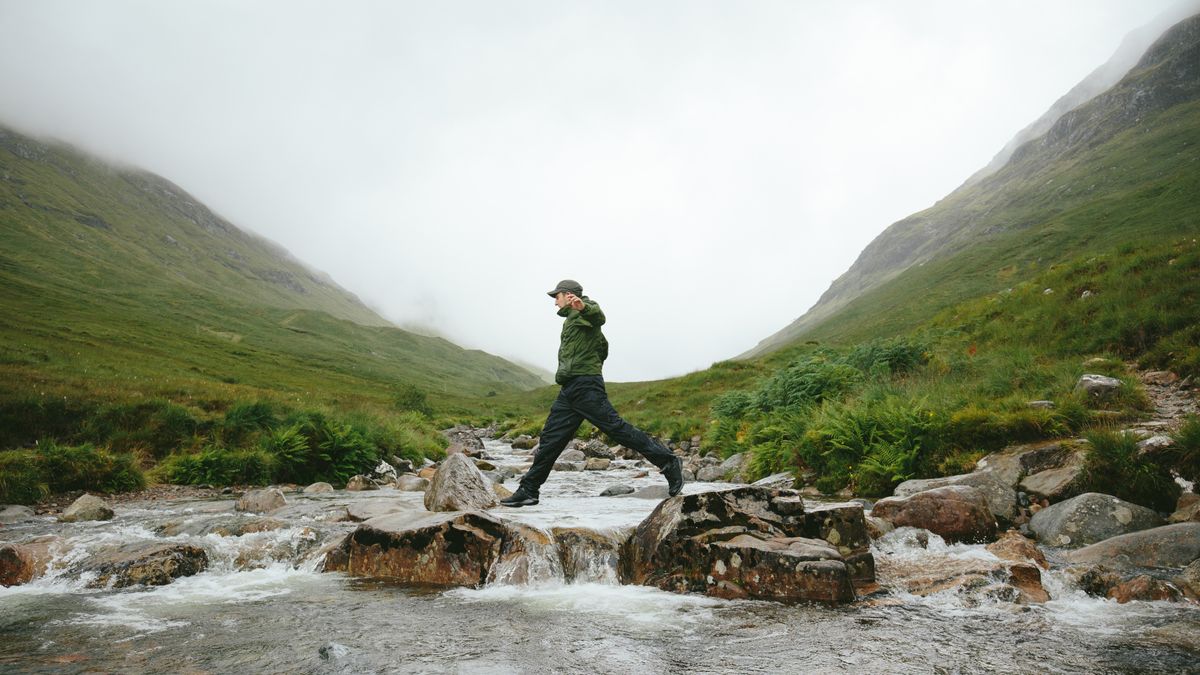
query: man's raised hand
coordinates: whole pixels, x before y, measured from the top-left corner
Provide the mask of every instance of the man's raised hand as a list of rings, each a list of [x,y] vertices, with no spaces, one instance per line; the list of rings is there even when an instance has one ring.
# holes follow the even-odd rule
[[[585,305],[583,300],[571,293],[566,293],[566,299],[569,306],[577,311],[582,311]]]

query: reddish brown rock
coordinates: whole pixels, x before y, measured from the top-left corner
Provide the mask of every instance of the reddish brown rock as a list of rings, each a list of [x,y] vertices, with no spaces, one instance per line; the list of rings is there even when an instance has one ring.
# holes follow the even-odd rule
[[[506,554],[510,558],[528,554],[530,547],[518,539],[528,528],[503,521],[481,512],[444,512],[431,514],[391,514],[372,519],[363,523],[326,556],[324,571],[343,571],[354,576],[382,577],[403,584],[440,587],[479,586],[487,582],[494,566]]]
[[[442,462],[425,493],[424,502],[426,509],[436,512],[480,510],[495,506],[499,502],[491,483],[465,454],[451,454]]]
[[[871,515],[889,521],[896,527],[911,526],[926,529],[941,536],[948,542],[981,542],[993,539],[996,529],[996,521],[991,511],[985,495],[977,489],[969,486],[953,485],[923,491],[904,498],[892,497],[882,499],[874,505]]]
[[[1109,590],[1106,596],[1122,604],[1134,601],[1178,601],[1184,596],[1177,587],[1168,582],[1145,575],[1140,575],[1118,584]]]
[[[1015,530],[1008,530],[999,539],[986,547],[989,552],[1001,559],[1019,562],[1032,562],[1044,569],[1050,569],[1043,552],[1037,546],[1035,542],[1025,537]]]
[[[1026,563],[1019,563],[1008,567],[1009,579],[1009,584],[1020,592],[1019,602],[1023,604],[1042,603],[1050,600],[1049,594],[1044,588],[1041,581],[1041,572],[1037,565]]]
[[[1110,591],[1122,581],[1120,575],[1108,568],[1101,565],[1086,564],[1082,565],[1074,565],[1066,569],[1067,575],[1072,579],[1078,588],[1089,595],[1100,597],[1107,597]]]
[[[0,586],[8,587],[25,584],[43,575],[52,559],[51,548],[62,541],[55,537],[44,537],[30,542],[19,544],[7,544],[0,547]]]
[[[180,577],[194,575],[205,570],[208,563],[207,553],[201,548],[189,545],[139,542],[122,547],[114,551],[99,554],[85,562],[84,571],[95,572],[96,576],[88,585],[98,588],[110,587],[118,588],[136,585],[165,585]]]

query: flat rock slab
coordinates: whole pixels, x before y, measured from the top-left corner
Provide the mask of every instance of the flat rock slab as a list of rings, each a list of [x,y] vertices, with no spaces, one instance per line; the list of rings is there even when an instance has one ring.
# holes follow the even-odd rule
[[[1071,563],[1100,565],[1123,571],[1138,569],[1183,569],[1200,559],[1200,523],[1178,523],[1116,536],[1071,552],[1067,557]]]
[[[97,573],[95,577],[88,585],[95,588],[119,588],[136,585],[158,586],[171,583],[174,579],[199,573],[207,568],[208,558],[203,548],[184,544],[168,544],[149,542],[140,542],[122,547],[114,551],[99,553],[85,561],[80,571]]]
[[[901,483],[894,490],[894,497],[909,497],[920,492],[952,485],[963,485],[973,487],[982,492],[994,517],[1003,522],[1011,523],[1018,513],[1016,490],[1001,472],[978,471],[973,473],[938,478],[909,480]]]

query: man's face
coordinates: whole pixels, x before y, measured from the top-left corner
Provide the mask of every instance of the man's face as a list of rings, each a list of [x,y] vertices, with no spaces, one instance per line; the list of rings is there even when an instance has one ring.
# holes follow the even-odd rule
[[[560,309],[567,306],[569,302],[568,297],[568,292],[561,291],[556,294],[554,299],[556,307]]]

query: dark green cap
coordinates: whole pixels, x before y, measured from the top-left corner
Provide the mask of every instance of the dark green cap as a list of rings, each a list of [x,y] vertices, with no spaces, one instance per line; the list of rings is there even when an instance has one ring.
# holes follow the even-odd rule
[[[568,279],[564,279],[557,284],[554,290],[548,292],[549,297],[554,297],[561,292],[567,292],[581,297],[583,293],[583,287],[576,281]]]

